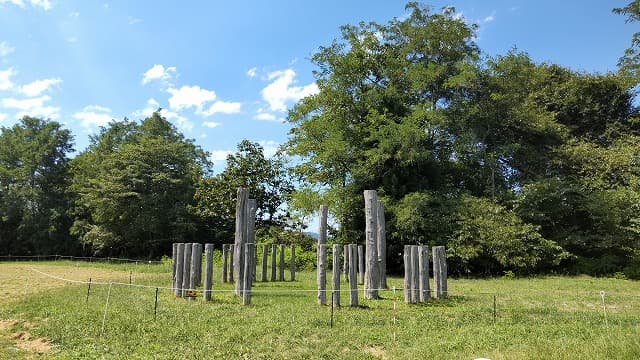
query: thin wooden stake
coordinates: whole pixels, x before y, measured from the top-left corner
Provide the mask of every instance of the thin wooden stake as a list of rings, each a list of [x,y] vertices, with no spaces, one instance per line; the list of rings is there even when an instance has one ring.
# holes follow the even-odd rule
[[[90,291],[92,279],[91,276],[89,279],[87,292],[86,299],[86,303],[88,303],[89,295],[90,295]]]
[[[157,317],[157,313],[158,297],[158,292],[159,290],[156,286],[155,292],[155,296],[154,313],[154,321],[155,321]]]

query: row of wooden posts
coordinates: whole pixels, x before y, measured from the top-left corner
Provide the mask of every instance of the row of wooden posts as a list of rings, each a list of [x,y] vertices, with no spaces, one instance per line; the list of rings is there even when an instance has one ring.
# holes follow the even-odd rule
[[[261,264],[261,273],[260,282],[266,282],[285,281],[285,269],[286,265],[285,258],[285,244],[272,244],[270,245],[262,245]],[[234,282],[234,270],[233,261],[235,244],[222,244],[222,277],[221,281],[224,283],[230,282]],[[290,256],[289,263],[290,281],[295,281],[295,274],[296,270],[295,263],[295,245],[290,244]],[[257,279],[257,244],[252,244],[254,247],[252,251],[251,261],[252,277],[255,282]],[[269,253],[271,254],[270,265],[270,277],[268,272],[269,264]]]

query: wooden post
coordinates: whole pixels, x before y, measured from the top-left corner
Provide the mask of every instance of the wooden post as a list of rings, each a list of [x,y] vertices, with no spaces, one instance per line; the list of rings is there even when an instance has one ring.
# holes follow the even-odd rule
[[[228,244],[223,244],[222,247],[222,283],[226,283],[227,281],[228,260],[228,255],[229,257],[228,251],[229,247]]]
[[[332,272],[332,303],[336,306],[340,306],[340,245],[334,244],[333,247],[333,259],[332,263],[333,267]]]
[[[279,281],[284,281],[284,268],[285,258],[285,254],[284,252],[285,248],[284,244],[280,244],[279,247]]]
[[[173,285],[174,291],[174,295],[178,297],[182,297],[182,290],[181,292],[183,277],[183,263],[184,259],[185,243],[178,243],[176,257],[176,276],[174,286]]]
[[[213,252],[214,248],[213,244],[205,244],[205,262],[204,285],[204,301],[211,301],[211,296],[213,273]]]
[[[272,244],[271,251],[271,281],[274,282],[276,281],[276,271],[277,251],[277,246],[276,244]]]
[[[349,257],[350,261],[349,272],[350,301],[350,307],[358,307],[357,280],[357,274],[356,272],[358,259],[357,256],[357,244],[352,244],[348,246],[350,254]]]
[[[178,243],[172,243],[172,288],[175,288],[176,282],[176,265],[177,249]]]
[[[187,290],[190,289],[190,275],[192,251],[192,244],[187,242],[184,246],[183,269],[183,276],[181,288],[182,290],[181,297],[185,297]]]
[[[438,298],[443,298],[447,297],[447,270],[446,255],[446,251],[444,246],[436,246],[432,248],[433,266],[434,285],[435,295]]]
[[[378,263],[379,267],[380,274],[379,279],[379,288],[388,289],[386,274],[386,223],[385,218],[384,205],[381,200],[377,202],[377,206],[378,204],[377,213],[377,249],[379,261]]]
[[[378,266],[377,239],[377,212],[378,206],[376,190],[364,190],[365,208],[365,222],[366,226],[365,231],[366,238],[365,247],[365,270],[364,293],[366,299],[378,299],[379,277],[380,271]]]
[[[295,281],[295,246],[296,245],[292,244],[290,246],[290,278],[292,282]]]
[[[255,199],[248,199],[247,206],[247,242],[253,244],[252,253],[254,256],[251,257],[251,275],[252,281],[256,281],[256,267],[257,263],[255,247],[255,220],[256,216],[257,204]]]
[[[420,296],[419,274],[420,270],[419,265],[419,254],[417,245],[412,245],[411,248],[412,270],[412,302],[414,303],[419,302]]]
[[[412,272],[411,249],[411,245],[405,245],[404,248],[403,258],[404,262],[404,295],[405,303],[412,303],[412,279],[413,277]]]
[[[242,291],[244,288],[243,282],[245,278],[244,273],[245,266],[244,261],[246,257],[244,253],[246,248],[247,238],[248,233],[246,228],[247,222],[247,205],[249,193],[247,189],[243,188],[237,188],[235,228],[234,257],[234,268],[237,278],[235,285],[235,291],[236,295],[242,295]]]
[[[195,275],[195,283],[193,286],[194,289],[198,287],[201,283],[202,277],[202,261],[203,249],[202,244],[198,243],[193,244],[192,256],[194,263],[194,267],[196,272]]]
[[[267,272],[268,252],[268,245],[262,245],[262,257],[261,270],[262,268],[261,275],[261,281],[266,283],[267,279]]]
[[[420,245],[418,248],[418,255],[419,277],[419,302],[426,302],[430,298],[429,277],[429,251],[428,246]]]
[[[327,227],[328,205],[320,205],[320,213],[318,237],[317,258],[317,280],[318,294],[317,296],[318,304],[322,305],[326,305],[326,269],[327,247]]]
[[[364,284],[365,264],[364,252],[364,248],[362,245],[358,245],[357,248],[358,270],[358,280],[359,284]]]
[[[198,265],[201,265],[201,260],[199,263],[198,258],[202,259],[198,251],[198,244],[193,242],[192,247],[192,254],[190,274],[189,283],[189,290],[196,290],[198,285],[197,281],[198,273]],[[191,296],[190,300],[195,300],[195,298]]]
[[[345,281],[348,281],[349,273],[349,266],[350,262],[349,257],[348,245],[344,245],[343,248],[343,272]]]
[[[235,281],[234,276],[234,272],[235,264],[234,266],[235,252],[235,244],[229,244],[230,263],[229,264],[229,282],[233,282]]]
[[[251,285],[252,273],[251,268],[253,263],[251,260],[252,254],[253,244],[246,243],[244,252],[245,258],[243,262],[245,266],[243,273],[244,279],[242,282],[243,287],[242,292],[242,305],[249,305],[251,302]]]

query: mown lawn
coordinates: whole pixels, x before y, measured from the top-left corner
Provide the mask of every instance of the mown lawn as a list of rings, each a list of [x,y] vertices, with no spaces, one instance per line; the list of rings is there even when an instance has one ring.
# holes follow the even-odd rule
[[[170,287],[169,267],[165,265],[149,265],[138,272],[130,265],[105,265],[34,263],[22,264],[0,263],[0,278],[26,279],[32,274],[27,290],[16,285],[14,297],[0,301],[0,358],[103,359],[203,359],[208,358],[287,359],[412,359],[423,358],[446,359],[472,359],[478,357],[499,359],[640,359],[640,283],[626,280],[583,277],[553,277],[479,280],[449,279],[450,297],[446,300],[433,300],[425,304],[404,305],[401,290],[397,290],[397,327],[393,325],[394,291],[383,291],[380,300],[360,300],[360,308],[348,308],[348,293],[342,293],[343,306],[334,311],[334,327],[330,327],[331,307],[316,305],[315,272],[298,273],[296,282],[256,283],[251,306],[242,306],[239,299],[229,293],[232,284],[220,284],[218,266],[214,275],[214,300],[209,303],[174,298],[169,290],[159,289],[157,316],[154,320],[155,287]],[[93,285],[87,302],[87,285],[69,284],[37,274],[32,268],[47,273],[55,271],[55,267],[68,278],[73,278],[73,268],[83,272],[79,278],[86,278],[94,269],[103,281],[110,276],[116,281],[128,283],[129,274],[133,273],[133,283],[152,286],[148,288],[113,285],[105,313],[108,285]],[[390,286],[402,287],[402,278],[390,278]],[[29,347],[29,342],[46,345],[41,348]],[[605,291],[606,321],[601,295]],[[494,294],[496,299],[496,318],[493,311]],[[41,291],[34,291],[40,284],[45,288]]]

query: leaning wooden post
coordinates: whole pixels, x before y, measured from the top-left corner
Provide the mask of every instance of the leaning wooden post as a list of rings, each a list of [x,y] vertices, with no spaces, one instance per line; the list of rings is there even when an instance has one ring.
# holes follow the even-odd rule
[[[438,298],[443,298],[447,297],[447,270],[446,255],[446,251],[444,246],[436,246],[432,248],[434,285],[435,295]]]
[[[213,273],[213,252],[214,248],[213,244],[205,244],[205,261],[204,284],[204,301],[211,301],[211,296]]]
[[[234,266],[235,252],[234,254],[235,245],[233,244],[229,244],[230,261],[229,266],[229,282],[234,282],[234,270],[235,264]]]
[[[365,268],[364,248],[362,245],[358,245],[357,248],[358,270],[358,280],[359,284],[364,284]]]
[[[357,280],[357,275],[356,271],[357,267],[357,244],[352,244],[348,246],[350,254],[349,257],[350,261],[349,272],[350,301],[350,307],[358,307]]]
[[[266,283],[267,279],[267,272],[268,252],[268,245],[262,245],[262,249],[261,276],[261,281]]]
[[[318,294],[317,296],[318,304],[322,305],[326,305],[326,269],[327,247],[327,227],[328,205],[320,205],[320,214],[319,225],[317,255],[317,282]]]
[[[174,291],[174,295],[178,297],[182,297],[182,292],[183,270],[184,264],[183,266],[184,257],[185,243],[178,243],[176,257],[176,276],[174,286],[173,285]]]
[[[344,245],[343,248],[343,272],[345,281],[348,281],[349,273],[349,266],[350,262],[349,257],[348,245]]]
[[[280,244],[279,247],[279,281],[284,281],[284,272],[285,254],[285,248],[284,244]]]
[[[190,288],[190,272],[191,268],[192,248],[192,243],[186,243],[184,247],[183,268],[183,276],[181,288],[181,297],[185,297],[186,293]]]
[[[333,259],[332,263],[333,267],[332,272],[332,303],[336,306],[340,306],[340,249],[340,245],[334,243],[333,248]]]
[[[420,270],[419,265],[419,253],[417,245],[412,245],[411,248],[412,270],[412,302],[414,303],[419,302],[420,296],[419,274]]]
[[[381,201],[377,201],[377,245],[378,265],[380,273],[379,278],[379,288],[388,289],[386,274],[386,223],[385,218],[384,205]]]
[[[429,250],[428,246],[420,245],[418,248],[418,255],[419,277],[419,294],[420,292],[419,301],[422,302],[426,302],[430,298],[429,275]]]
[[[246,228],[247,222],[247,214],[248,190],[244,188],[237,188],[236,216],[235,220],[234,265],[237,279],[235,286],[235,291],[236,295],[242,295],[242,291],[244,288],[243,282],[245,278],[244,274],[245,266],[244,262],[245,258],[245,245],[247,242],[247,232]]]
[[[253,244],[246,243],[244,252],[245,258],[243,263],[245,265],[243,273],[244,278],[242,282],[243,287],[242,294],[242,305],[249,305],[251,302],[251,287],[252,273],[251,268],[253,263],[251,260],[253,250]]]
[[[403,258],[404,262],[404,295],[405,303],[412,303],[412,272],[411,249],[411,245],[405,245],[404,248]]]
[[[222,283],[226,283],[227,281],[228,261],[228,245],[223,243],[222,248],[222,270],[221,268]]]
[[[276,244],[272,244],[271,249],[271,281],[274,282],[276,281],[276,277],[277,257],[277,246]]]
[[[290,277],[291,281],[295,281],[295,244],[291,244],[290,247]]]
[[[374,299],[378,298],[379,278],[380,271],[378,266],[377,239],[377,212],[378,206],[376,190],[364,190],[365,208],[365,222],[366,226],[365,230],[366,234],[365,253],[365,270],[364,293],[366,299]]]

